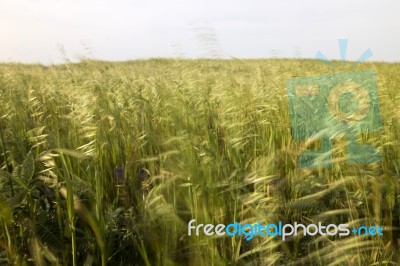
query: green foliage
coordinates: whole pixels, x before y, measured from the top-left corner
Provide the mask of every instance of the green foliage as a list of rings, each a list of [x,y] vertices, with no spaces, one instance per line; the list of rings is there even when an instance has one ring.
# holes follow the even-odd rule
[[[76,64],[53,66],[2,64],[0,71],[0,262],[19,265],[227,265],[278,265],[289,264],[340,265],[399,264],[400,222],[400,113],[398,107],[400,100],[399,64],[366,63],[354,70],[371,69],[376,70],[383,126],[379,133],[363,133],[358,140],[380,148],[383,162],[367,165],[352,165],[345,162],[346,141],[342,136],[334,139],[333,168],[312,170],[297,168],[297,157],[305,149],[319,144],[313,142],[295,142],[291,136],[285,81],[292,77],[328,74],[333,70],[318,62],[311,60],[177,60],[154,59],[121,63],[86,61]],[[187,223],[194,218],[200,223],[253,223],[258,222],[347,223],[385,226],[384,237],[376,238],[348,237],[293,237],[284,242],[274,237],[256,237],[249,242],[239,237],[187,236]],[[139,174],[142,168],[148,169],[152,176],[144,182]]]

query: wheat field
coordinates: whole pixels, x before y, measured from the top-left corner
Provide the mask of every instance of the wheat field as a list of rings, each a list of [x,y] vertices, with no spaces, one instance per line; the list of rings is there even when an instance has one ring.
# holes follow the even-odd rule
[[[316,60],[273,59],[257,60],[206,60],[152,59],[126,62],[85,61],[51,66],[12,64],[0,64],[0,264],[27,265],[396,265],[400,263],[400,75],[400,64],[378,63],[363,63],[353,69],[372,69],[376,71],[383,128],[379,131],[362,133],[359,140],[378,148],[382,155],[382,162],[370,164],[349,164],[345,162],[346,140],[340,137],[333,141],[333,168],[310,169],[298,167],[298,156],[307,146],[318,145],[293,140],[291,135],[286,81],[291,78],[317,75],[350,70],[351,62],[332,68]],[[383,237],[296,236],[284,241],[275,237],[255,237],[249,242],[242,237],[188,236],[187,223],[193,219],[205,223],[259,222],[346,223],[354,225],[380,225],[385,227]]]

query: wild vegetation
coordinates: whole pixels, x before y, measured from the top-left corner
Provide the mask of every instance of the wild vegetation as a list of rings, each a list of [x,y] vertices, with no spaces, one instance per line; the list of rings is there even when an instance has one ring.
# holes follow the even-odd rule
[[[335,69],[315,60],[173,60],[156,59],[118,63],[91,61],[53,66],[9,64],[0,64],[0,264],[31,265],[278,265],[286,264],[339,265],[395,265],[400,263],[400,110],[400,64],[376,63],[363,63],[352,70],[376,69],[383,127],[379,132],[366,132],[359,139],[380,149],[383,161],[372,164],[349,164],[344,160],[346,148],[345,137],[334,139],[334,164],[332,168],[320,169],[298,168],[298,155],[311,143],[297,142],[291,137],[286,82],[289,78],[324,74],[350,70],[351,62]],[[201,223],[278,223],[348,223],[354,225],[380,225],[385,227],[384,236],[314,236],[296,236],[283,241],[278,237],[255,237],[249,242],[242,237],[188,236],[187,224],[192,218]],[[145,168],[150,172],[145,189],[140,174]]]

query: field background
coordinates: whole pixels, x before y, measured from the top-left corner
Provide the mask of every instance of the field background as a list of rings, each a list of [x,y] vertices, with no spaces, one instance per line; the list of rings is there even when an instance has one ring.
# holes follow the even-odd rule
[[[0,64],[0,264],[32,265],[259,265],[306,264],[317,265],[395,265],[400,263],[400,109],[400,64],[366,63],[350,69],[351,62],[332,68],[316,60],[175,60],[156,59],[119,63],[91,61],[55,66]],[[286,82],[290,78],[325,74],[373,68],[377,73],[379,98],[383,125],[382,131],[362,134],[360,140],[379,148],[382,154],[382,163],[366,165],[350,165],[345,162],[346,138],[334,139],[334,166],[330,169],[302,169],[297,167],[297,157],[308,145],[317,147],[318,143],[295,142],[291,137]],[[259,221],[266,223],[348,223],[354,225],[380,225],[386,227],[383,237],[293,237],[284,242],[277,237],[256,237],[249,242],[240,237],[187,236],[187,224],[193,218],[199,223],[251,223]],[[144,167],[151,173],[150,179],[137,173]]]

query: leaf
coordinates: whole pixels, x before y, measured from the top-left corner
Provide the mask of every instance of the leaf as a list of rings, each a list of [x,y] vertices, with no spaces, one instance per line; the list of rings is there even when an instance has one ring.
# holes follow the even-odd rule
[[[2,200],[0,200],[0,219],[7,223],[7,222],[11,221],[12,217],[12,213],[10,207]]]
[[[21,178],[22,178],[26,181],[28,181],[33,177],[35,168],[35,162],[33,154],[30,152],[29,152],[23,162],[21,166]]]
[[[15,195],[15,196],[8,199],[8,203],[12,209],[19,207],[23,202],[25,199],[27,195],[27,190],[26,190],[22,192]]]
[[[6,171],[0,170],[0,188],[1,188],[12,179],[12,175],[8,172]]]
[[[22,175],[22,169],[21,165],[19,165],[13,170],[12,177],[13,181],[14,181],[22,187],[27,190],[29,190],[29,188],[28,186],[21,177]]]

